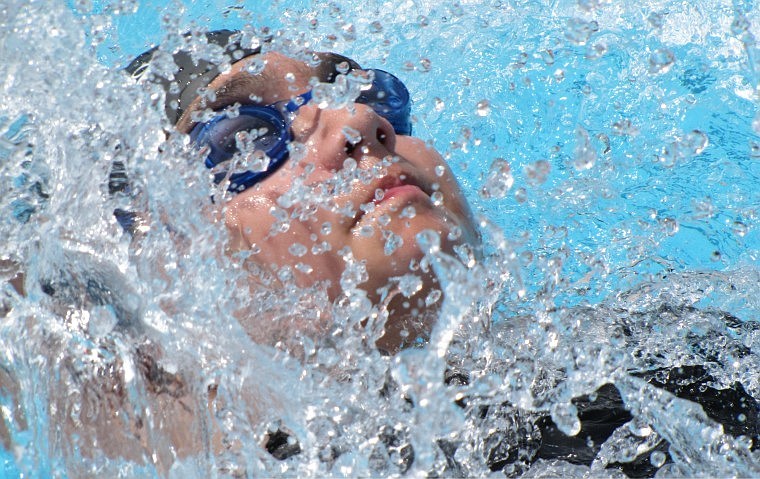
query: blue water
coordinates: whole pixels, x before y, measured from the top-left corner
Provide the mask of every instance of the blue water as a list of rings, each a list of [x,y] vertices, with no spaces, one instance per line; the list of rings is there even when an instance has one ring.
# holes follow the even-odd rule
[[[436,383],[445,365],[437,349],[461,356],[474,372],[471,385],[460,392],[493,402],[508,401],[528,411],[546,411],[568,432],[576,427],[570,399],[615,381],[638,426],[670,441],[673,464],[664,465],[662,475],[759,475],[760,457],[705,416],[699,406],[642,385],[626,371],[706,362],[718,386],[738,382],[757,400],[760,338],[754,325],[760,320],[760,118],[758,110],[760,11],[753,1],[643,2],[531,0],[364,2],[211,2],[199,3],[10,1],[0,36],[2,94],[0,132],[2,257],[27,273],[27,297],[3,289],[0,343],[2,372],[17,378],[16,396],[2,387],[0,405],[13,441],[3,456],[5,477],[175,477],[385,475],[399,471],[370,460],[382,425],[403,428],[417,455],[409,475],[423,475],[436,465],[434,439],[454,434],[477,437],[476,428],[451,404],[455,392]],[[429,347],[386,358],[345,336],[332,348],[297,335],[306,359],[252,343],[229,312],[250,299],[232,287],[242,274],[218,250],[222,233],[200,210],[208,194],[185,186],[201,180],[204,171],[189,164],[181,135],[162,137],[160,114],[145,91],[135,87],[119,71],[131,58],[173,33],[197,29],[269,27],[281,48],[335,51],[399,75],[413,94],[416,135],[435,146],[453,167],[478,217],[489,256],[467,273],[440,263],[441,278],[451,294]],[[164,351],[160,364],[168,371],[188,371],[188,409],[196,413],[190,429],[201,450],[186,456],[172,449],[171,434],[160,422],[177,418],[152,403],[150,387],[138,379],[128,380],[119,418],[108,426],[128,436],[136,417],[151,425],[136,459],[96,453],[84,426],[71,427],[86,400],[94,401],[89,414],[113,398],[110,391],[88,397],[89,377],[101,378],[112,369],[133,377],[140,364],[133,352],[146,341]],[[158,226],[137,250],[109,216],[114,207],[134,207],[128,198],[109,198],[102,187],[112,160],[123,158]],[[58,269],[83,279],[95,269],[123,295],[107,306],[57,305],[36,285]],[[273,459],[260,446],[262,436],[282,425],[299,437],[304,453],[283,463]],[[409,411],[402,399],[384,400],[373,393],[387,372],[419,406]],[[600,461],[591,467],[537,463],[534,474],[611,474]],[[487,474],[476,439],[456,456],[473,476]],[[275,296],[267,300],[304,312],[329,306],[306,291],[297,305]],[[203,405],[203,394],[211,383],[217,383],[226,408],[210,414]],[[216,453],[207,436],[221,430],[233,448]],[[608,451],[644,447],[631,437],[612,438]],[[341,382],[324,371],[327,364],[349,372],[354,382]],[[729,312],[746,327],[727,327],[713,312]],[[471,333],[462,344],[449,345],[447,331]],[[615,335],[621,323],[634,331],[624,341]],[[337,447],[346,452],[330,462],[322,456]],[[736,343],[750,350],[747,355],[734,355]],[[14,274],[2,263],[3,284]],[[35,180],[47,185],[43,195],[34,189]],[[697,346],[713,346],[716,359]],[[125,328],[123,315],[138,318]]]

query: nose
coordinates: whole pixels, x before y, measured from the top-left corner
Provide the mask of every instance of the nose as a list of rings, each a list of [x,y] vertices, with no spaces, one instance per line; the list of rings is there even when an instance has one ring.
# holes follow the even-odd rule
[[[321,167],[332,170],[340,169],[347,158],[352,157],[359,162],[363,156],[383,158],[395,150],[396,134],[391,124],[367,105],[356,103],[353,108],[321,109],[314,105],[307,105],[299,109],[297,116],[291,126],[296,141],[306,144],[308,148],[313,150]]]

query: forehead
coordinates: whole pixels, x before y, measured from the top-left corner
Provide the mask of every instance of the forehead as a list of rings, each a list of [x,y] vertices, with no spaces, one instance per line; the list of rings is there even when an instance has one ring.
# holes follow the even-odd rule
[[[214,92],[215,99],[203,101],[199,97],[195,98],[177,123],[178,130],[187,132],[193,126],[192,116],[193,112],[206,108],[214,110],[222,109],[235,103],[246,104],[258,103],[269,104],[284,100],[303,93],[309,89],[309,82],[313,78],[323,82],[332,82],[337,74],[361,68],[358,63],[342,55],[326,52],[316,53],[308,60],[295,59],[277,52],[270,52],[248,56],[235,62],[229,72],[221,74],[209,83],[208,88]]]

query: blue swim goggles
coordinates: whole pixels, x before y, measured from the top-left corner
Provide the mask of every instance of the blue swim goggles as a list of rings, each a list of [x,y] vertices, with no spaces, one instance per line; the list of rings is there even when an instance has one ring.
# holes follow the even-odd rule
[[[240,106],[236,117],[223,112],[207,122],[196,125],[190,133],[191,140],[200,148],[208,148],[208,154],[204,162],[207,168],[212,169],[229,160],[238,152],[238,133],[245,132],[253,143],[248,146],[254,151],[264,152],[269,158],[269,164],[261,171],[253,171],[247,170],[229,175],[228,191],[235,193],[243,191],[270,175],[286,162],[288,155],[288,145],[292,140],[290,125],[295,112],[312,98],[310,91],[293,100],[265,106],[247,105]],[[370,87],[362,91],[355,102],[369,106],[378,114],[390,122],[396,134],[411,135],[412,131],[411,118],[411,102],[408,90],[401,80],[390,73],[372,68],[373,79]],[[218,184],[228,176],[228,171],[215,172],[214,181]]]

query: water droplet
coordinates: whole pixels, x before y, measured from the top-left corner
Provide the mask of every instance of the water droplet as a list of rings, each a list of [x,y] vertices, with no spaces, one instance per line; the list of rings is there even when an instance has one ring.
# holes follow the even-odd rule
[[[607,53],[608,49],[607,44],[601,43],[596,43],[587,47],[585,58],[591,60],[596,60],[601,58]]]
[[[293,243],[289,248],[289,253],[294,256],[296,257],[300,257],[304,256],[307,252],[308,251],[306,247],[302,244],[298,243]]]
[[[437,165],[435,168],[435,172],[436,176],[441,177],[445,174],[445,167],[442,165]]]
[[[650,462],[654,467],[659,468],[664,464],[666,460],[666,456],[664,452],[657,450],[650,453]]]
[[[565,32],[565,37],[572,43],[579,45],[585,45],[591,35],[600,29],[596,21],[588,21],[578,18],[571,18],[567,23],[567,28]]]
[[[324,222],[321,228],[321,234],[324,235],[329,235],[332,231],[332,226],[330,222]]]
[[[445,104],[443,100],[437,97],[434,100],[434,108],[437,112],[441,112],[445,108]]]
[[[551,406],[551,418],[557,426],[560,431],[569,436],[575,436],[581,431],[581,423],[577,416],[578,412],[576,406],[571,403],[560,404],[562,403],[556,403]]]
[[[656,29],[661,29],[664,25],[664,17],[661,13],[657,12],[651,12],[647,18],[647,20],[652,27]]]
[[[699,130],[692,130],[691,132],[687,133],[683,139],[679,142],[681,146],[689,156],[695,156],[701,154],[705,148],[709,145],[709,141],[707,135],[703,132]]]
[[[318,255],[332,250],[332,249],[331,245],[327,242],[323,241],[319,243],[316,243],[312,246],[311,251],[313,255]]]
[[[245,65],[244,70],[247,73],[253,75],[258,75],[262,73],[266,66],[266,62],[257,56],[252,56]]]
[[[481,117],[484,117],[489,115],[491,111],[490,104],[489,100],[484,99],[477,103],[476,110],[476,114]]]
[[[750,157],[755,158],[760,158],[760,143],[756,142],[757,141],[749,140]]]
[[[349,23],[342,26],[341,31],[342,29],[342,34],[344,39],[348,41],[354,41],[356,38],[356,30],[354,25]]]
[[[437,206],[441,206],[443,203],[444,199],[443,194],[439,191],[437,191],[431,194],[431,198],[433,205]]]
[[[582,126],[578,126],[576,130],[576,144],[574,152],[574,161],[573,163],[576,169],[580,171],[589,169],[593,167],[597,159],[597,153],[591,144],[588,132]]]
[[[541,52],[541,56],[546,65],[553,65],[555,61],[554,52],[550,49],[548,49]]]
[[[359,230],[359,235],[365,237],[369,237],[373,236],[375,231],[373,227],[369,225],[363,225]]]
[[[671,217],[660,219],[660,223],[666,235],[671,236],[675,235],[679,230],[680,227],[677,219]]]
[[[652,74],[663,74],[670,70],[675,61],[675,57],[673,53],[665,47],[661,49],[658,49],[653,52],[649,59],[649,72]]]
[[[418,244],[423,252],[427,254],[434,254],[440,252],[440,236],[436,231],[427,229],[421,232],[416,235],[416,239]]]
[[[515,200],[519,203],[523,203],[528,200],[527,199],[527,191],[524,187],[520,187],[514,192]]]
[[[402,211],[400,215],[401,218],[414,218],[416,215],[416,210],[412,205],[405,207]]]
[[[438,302],[442,296],[442,292],[438,289],[434,289],[430,291],[425,299],[425,304],[426,306],[430,306]]]
[[[599,8],[604,5],[609,4],[610,0],[578,0],[578,4],[581,9],[590,12],[595,10]]]
[[[731,31],[735,36],[739,37],[743,35],[743,34],[749,30],[750,24],[748,20],[745,15],[740,14],[736,16],[731,25]]]
[[[733,222],[731,229],[734,234],[740,237],[744,237],[748,232],[749,228],[746,224],[741,221],[738,221],[738,220]]]
[[[370,33],[379,33],[383,31],[383,27],[380,21],[374,21],[370,23],[369,29]]]
[[[630,119],[624,118],[613,123],[612,128],[613,134],[620,136],[636,136],[639,132],[638,128],[632,123]]]
[[[528,184],[534,186],[543,184],[549,176],[553,165],[545,160],[539,160],[534,163],[526,165],[523,169]]]
[[[420,69],[418,69],[422,72],[429,72],[431,69],[432,64],[431,60],[426,58],[421,58],[419,64],[420,62]]]
[[[511,188],[514,182],[514,179],[511,173],[511,169],[508,162],[502,158],[496,158],[491,164],[487,178],[480,192],[481,197],[485,199],[501,198],[505,197],[507,193]]]
[[[313,272],[313,268],[310,265],[303,263],[300,262],[295,265],[296,270],[297,270],[305,274],[309,274]]]
[[[342,129],[343,134],[347,140],[351,145],[356,145],[362,141],[362,137],[359,131],[348,126],[344,126]]]
[[[411,274],[407,274],[402,276],[394,278],[392,279],[398,282],[399,291],[407,298],[409,298],[421,290],[423,285],[421,278],[416,275]]]
[[[269,167],[271,160],[262,150],[257,150],[252,153],[246,157],[246,161],[240,162],[239,166],[241,171],[249,170],[255,172],[261,172],[266,171]]]
[[[384,254],[387,256],[392,255],[398,248],[402,246],[404,242],[402,237],[392,232],[386,230],[382,232],[385,239],[384,250]]]

